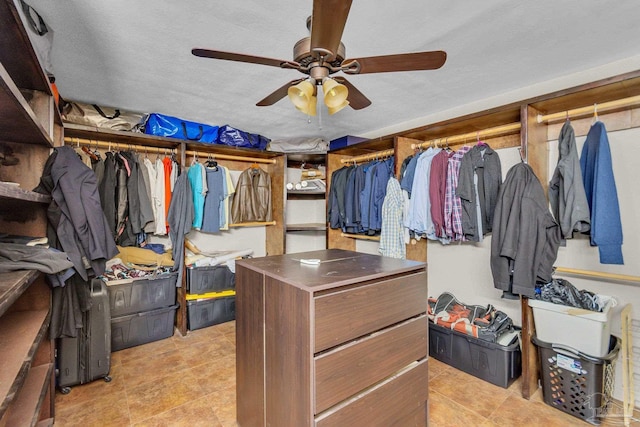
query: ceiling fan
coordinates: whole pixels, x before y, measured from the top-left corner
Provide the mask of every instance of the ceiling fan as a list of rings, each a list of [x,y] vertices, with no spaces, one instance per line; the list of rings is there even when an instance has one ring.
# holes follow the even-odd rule
[[[314,0],[312,15],[306,21],[311,35],[300,40],[295,45],[293,51],[293,60],[282,60],[230,52],[198,48],[192,49],[192,54],[199,57],[218,59],[273,66],[288,69],[294,69],[309,76],[288,82],[258,102],[256,106],[271,106],[287,95],[298,109],[310,115],[315,115],[317,86],[323,85],[324,101],[331,115],[348,105],[357,111],[370,105],[371,101],[346,79],[342,77],[330,78],[332,74],[341,71],[347,74],[358,74],[439,69],[444,65],[447,56],[445,51],[432,51],[346,59],[345,47],[341,40],[352,0]]]

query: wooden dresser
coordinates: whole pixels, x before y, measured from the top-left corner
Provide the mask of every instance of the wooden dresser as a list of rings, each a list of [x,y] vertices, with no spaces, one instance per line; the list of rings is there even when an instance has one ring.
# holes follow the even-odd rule
[[[326,426],[426,426],[428,392],[427,350],[427,279],[425,263],[401,260],[337,249],[326,250],[242,260],[236,263],[237,420],[241,427],[266,426],[283,427]],[[321,259],[320,265],[303,265],[299,259]]]

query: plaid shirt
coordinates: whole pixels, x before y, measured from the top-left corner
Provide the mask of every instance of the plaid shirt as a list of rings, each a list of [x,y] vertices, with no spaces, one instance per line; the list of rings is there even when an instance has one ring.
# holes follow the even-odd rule
[[[396,178],[392,176],[387,182],[386,195],[382,207],[382,222],[380,238],[379,251],[382,255],[393,258],[406,259],[406,251],[403,222],[404,200],[400,184]]]
[[[458,184],[458,176],[462,157],[472,148],[468,146],[463,146],[454,153],[448,160],[449,166],[447,170],[444,211],[445,234],[453,241],[463,241],[465,240],[462,228],[461,212],[462,208],[460,198],[455,195]]]

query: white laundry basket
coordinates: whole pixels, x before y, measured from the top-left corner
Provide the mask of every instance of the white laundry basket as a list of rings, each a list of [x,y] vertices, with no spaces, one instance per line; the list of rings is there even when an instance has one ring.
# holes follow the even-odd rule
[[[598,295],[605,304],[602,313],[579,308],[532,299],[527,303],[532,307],[537,337],[544,342],[564,345],[591,356],[602,357],[608,354],[609,349],[612,309],[618,302],[611,296]]]

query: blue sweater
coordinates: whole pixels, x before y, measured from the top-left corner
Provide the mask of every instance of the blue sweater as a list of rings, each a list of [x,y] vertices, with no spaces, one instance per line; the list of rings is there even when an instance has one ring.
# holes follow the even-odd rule
[[[623,236],[616,186],[613,172],[610,148],[605,126],[598,120],[590,129],[583,147],[580,162],[584,185],[591,216],[591,231],[590,238],[592,246],[598,246],[601,264],[623,264],[622,246]]]

